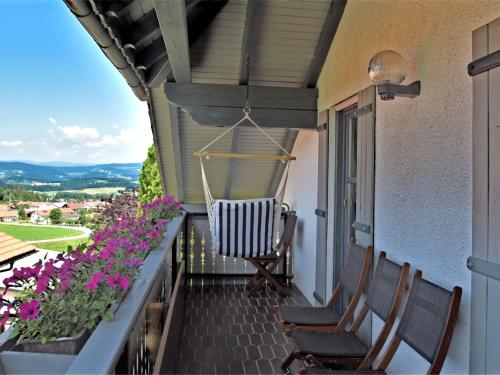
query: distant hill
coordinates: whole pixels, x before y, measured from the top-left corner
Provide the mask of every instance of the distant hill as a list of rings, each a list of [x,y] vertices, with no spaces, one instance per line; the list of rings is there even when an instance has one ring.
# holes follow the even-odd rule
[[[137,163],[86,165],[65,165],[64,163],[57,165],[46,165],[50,163],[32,163],[12,161],[0,161],[0,186],[11,185],[21,186],[36,191],[51,191],[78,190],[92,188],[119,187],[133,187],[138,185],[138,177],[142,163]]]

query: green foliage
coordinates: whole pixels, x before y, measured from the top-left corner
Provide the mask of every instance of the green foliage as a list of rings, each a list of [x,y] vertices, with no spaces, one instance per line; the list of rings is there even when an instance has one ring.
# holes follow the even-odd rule
[[[54,208],[50,213],[49,217],[51,221],[52,224],[59,224],[62,222],[62,218],[63,219],[61,210],[58,208]]]
[[[14,203],[22,201],[44,201],[45,197],[38,193],[24,189],[20,187],[13,187],[0,187],[0,202],[8,203],[10,199]]]
[[[151,145],[148,150],[147,158],[144,162],[139,177],[140,186],[139,189],[139,197],[138,199],[141,206],[142,206],[154,200],[163,196],[164,192],[163,193],[162,183],[156,156],[155,146]]]
[[[25,211],[25,207],[24,206],[20,206],[18,210],[19,220],[23,220],[21,221],[27,220],[27,216]]]
[[[84,226],[85,225],[89,222],[89,219],[88,210],[83,208],[81,208],[77,210],[79,218],[76,222],[79,224]]]

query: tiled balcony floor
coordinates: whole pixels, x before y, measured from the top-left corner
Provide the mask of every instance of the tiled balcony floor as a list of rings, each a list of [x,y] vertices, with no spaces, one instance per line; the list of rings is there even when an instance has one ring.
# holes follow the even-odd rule
[[[280,365],[292,349],[291,340],[277,327],[273,306],[278,304],[307,305],[305,298],[295,288],[291,297],[283,298],[275,291],[268,287],[263,288],[254,296],[249,296],[244,287],[244,280],[203,280],[203,286],[200,280],[193,280],[186,290],[185,312],[176,374],[281,374]],[[297,368],[291,368],[292,372],[297,373]]]

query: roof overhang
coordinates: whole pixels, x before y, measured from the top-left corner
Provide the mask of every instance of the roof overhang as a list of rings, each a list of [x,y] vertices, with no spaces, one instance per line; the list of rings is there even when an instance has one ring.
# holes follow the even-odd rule
[[[120,0],[113,1],[95,0],[64,0],[121,73],[140,99],[148,100],[153,133],[165,189],[188,203],[199,203],[204,200],[198,161],[192,156],[193,152],[221,133],[220,127],[228,126],[241,117],[245,89],[240,86],[250,83],[251,102],[255,109],[254,115],[288,151],[292,150],[299,129],[314,129],[317,124],[316,115],[317,81],[345,8],[346,0],[329,0],[307,3],[297,0],[263,2],[255,0],[204,1]],[[255,166],[245,162],[232,160],[212,163],[207,169],[214,196],[231,198],[273,195],[283,172],[283,162],[269,162]],[[280,153],[275,147],[267,144],[257,137],[253,128],[238,128],[230,137],[222,142],[215,151]],[[251,56],[250,71],[245,61],[249,52]]]

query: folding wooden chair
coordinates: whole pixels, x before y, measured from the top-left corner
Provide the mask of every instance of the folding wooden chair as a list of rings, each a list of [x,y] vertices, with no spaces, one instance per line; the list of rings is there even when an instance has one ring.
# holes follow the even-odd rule
[[[407,262],[401,265],[395,263],[387,259],[385,252],[381,252],[378,261],[374,277],[371,283],[364,303],[351,328],[346,331],[324,332],[303,331],[297,330],[293,331],[292,335],[295,345],[295,349],[283,363],[281,367],[285,371],[294,360],[304,361],[306,357],[310,360],[320,363],[325,367],[333,365],[349,365],[364,368],[368,368],[379,353],[386,341],[393,326],[402,302],[410,266]],[[376,314],[384,321],[384,325],[372,347],[368,348],[358,337],[356,333],[370,310]]]
[[[366,374],[384,374],[402,340],[430,363],[427,374],[439,374],[444,364],[451,342],[459,311],[462,289],[456,285],[451,292],[422,278],[422,272],[417,270],[415,274],[405,309],[395,334],[378,364],[373,366],[373,370],[369,370],[367,362],[363,364],[354,372]],[[335,374],[340,372],[326,369],[323,363],[312,356],[307,356],[306,361],[318,368],[308,368],[307,374]]]
[[[245,259],[251,263],[257,270],[257,272],[249,281],[246,286],[251,292],[255,292],[267,280],[277,289],[279,293],[286,296],[290,295],[290,291],[286,285],[286,279],[282,283],[275,278],[280,276],[272,273],[278,266],[292,246],[294,232],[297,220],[297,216],[293,214],[288,214],[282,236],[275,250],[272,255],[257,257],[246,257]]]
[[[306,331],[327,331],[344,330],[348,323],[350,322],[364,290],[372,261],[373,257],[373,247],[369,245],[366,249],[351,243],[346,262],[341,275],[340,280],[335,289],[331,298],[325,307],[317,307],[295,306],[280,305],[276,307],[278,318],[278,325],[289,335],[295,329]],[[335,310],[335,305],[342,302],[342,294],[343,290],[352,296],[349,301],[342,317]]]

